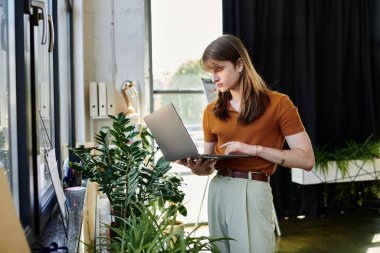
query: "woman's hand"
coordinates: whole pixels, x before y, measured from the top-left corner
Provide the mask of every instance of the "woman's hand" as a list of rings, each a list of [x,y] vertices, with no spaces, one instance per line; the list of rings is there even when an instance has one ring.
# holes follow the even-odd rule
[[[215,169],[214,168],[215,162],[216,164],[216,159],[196,158],[197,159],[190,158],[186,158],[188,159],[177,160],[176,163],[183,165],[190,168],[194,174],[199,175],[209,175],[213,173]]]
[[[253,156],[256,156],[257,154],[257,145],[251,145],[244,143],[236,141],[230,141],[232,142],[223,143],[225,144],[221,145],[221,148],[225,149],[225,154],[237,154],[241,153]]]

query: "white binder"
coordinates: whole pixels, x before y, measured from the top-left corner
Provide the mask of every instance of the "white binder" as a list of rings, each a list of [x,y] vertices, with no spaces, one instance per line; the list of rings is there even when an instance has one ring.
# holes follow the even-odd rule
[[[99,82],[98,85],[98,90],[99,112],[99,116],[107,116],[107,90],[106,83],[104,82]]]
[[[90,106],[90,116],[93,117],[99,116],[98,105],[98,86],[96,82],[90,82],[89,86]]]
[[[115,103],[114,105],[115,99],[115,88],[113,83],[107,83],[107,115],[114,115],[115,111]]]

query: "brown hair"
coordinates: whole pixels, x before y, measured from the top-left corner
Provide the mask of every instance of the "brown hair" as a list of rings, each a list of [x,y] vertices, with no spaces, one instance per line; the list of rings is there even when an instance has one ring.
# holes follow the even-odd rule
[[[240,114],[237,120],[242,123],[247,124],[252,122],[263,114],[269,102],[269,97],[267,93],[269,89],[262,78],[256,71],[253,65],[246,49],[240,39],[232,35],[222,35],[208,45],[204,52],[200,62],[203,69],[207,71],[216,69],[218,65],[213,61],[229,61],[233,63],[236,68],[239,60],[243,63],[243,68],[239,82],[240,82],[240,89],[242,96],[240,104]],[[229,118],[227,107],[229,101],[232,97],[230,92],[225,92],[223,93],[219,91],[216,103],[213,111],[217,118],[224,120]]]

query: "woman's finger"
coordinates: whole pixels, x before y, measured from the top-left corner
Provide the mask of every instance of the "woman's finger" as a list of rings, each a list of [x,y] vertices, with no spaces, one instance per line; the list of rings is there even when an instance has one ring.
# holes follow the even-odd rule
[[[222,143],[221,148],[224,148],[228,146],[229,144],[230,146],[230,142],[227,142],[223,144]]]
[[[191,158],[187,158],[187,164],[191,165],[191,167],[194,163],[193,159]]]

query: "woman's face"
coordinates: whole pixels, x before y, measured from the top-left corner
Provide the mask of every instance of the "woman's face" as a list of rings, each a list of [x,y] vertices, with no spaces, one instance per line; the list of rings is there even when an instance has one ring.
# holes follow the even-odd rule
[[[240,82],[239,81],[242,68],[239,63],[235,66],[232,62],[228,61],[213,61],[213,66],[216,66],[210,71],[212,79],[212,82],[216,84],[219,90],[219,91],[224,92],[232,90],[238,90]]]

